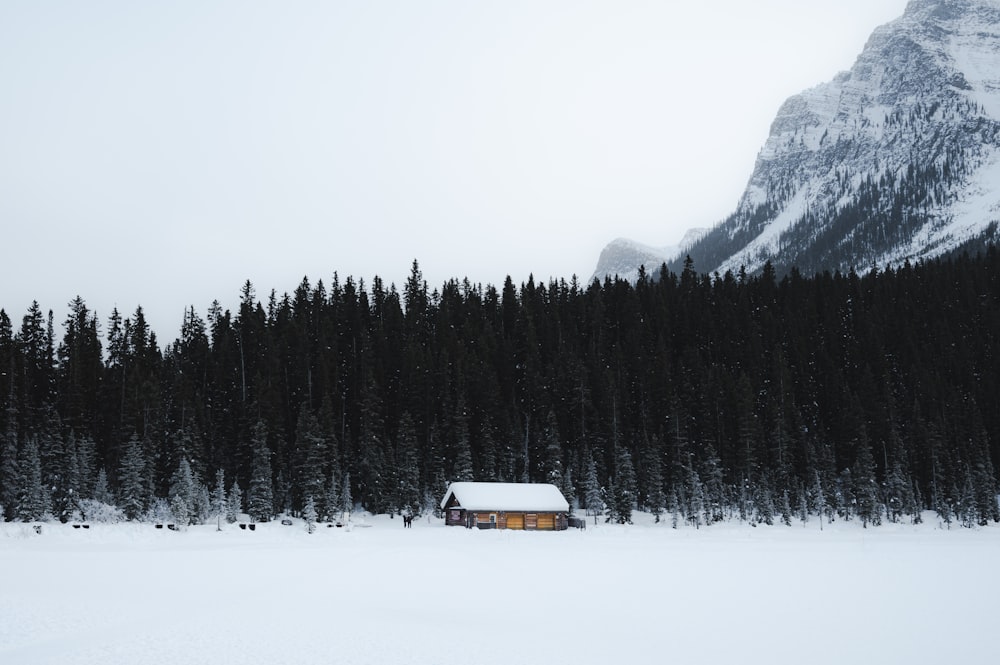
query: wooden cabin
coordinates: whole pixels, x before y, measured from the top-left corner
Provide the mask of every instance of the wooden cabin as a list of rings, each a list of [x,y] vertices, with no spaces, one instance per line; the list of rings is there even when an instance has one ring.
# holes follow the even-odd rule
[[[482,482],[457,482],[450,485],[440,505],[445,514],[445,525],[485,529],[549,530],[554,531],[568,529],[569,505],[557,487],[549,484]]]

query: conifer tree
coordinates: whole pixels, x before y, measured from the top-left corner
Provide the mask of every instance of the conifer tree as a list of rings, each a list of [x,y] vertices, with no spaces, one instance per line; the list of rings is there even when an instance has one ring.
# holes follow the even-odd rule
[[[870,524],[877,526],[881,523],[881,507],[879,503],[878,488],[874,471],[874,463],[866,437],[859,442],[857,459],[852,470],[853,492],[857,507],[856,512],[864,527]]]
[[[340,477],[336,474],[331,474],[325,493],[324,505],[325,513],[323,517],[326,521],[333,522],[337,521],[342,512],[342,508],[340,496]]]
[[[199,502],[200,484],[193,474],[190,464],[186,458],[182,458],[175,472],[172,477],[168,496],[172,511],[178,503],[183,503],[185,509],[183,513],[187,521],[181,523],[186,525],[195,523],[199,515],[198,506]],[[174,510],[175,519],[180,520],[180,514]]]
[[[831,520],[833,511],[828,506],[826,497],[818,471],[814,471],[812,484],[809,497],[819,518],[820,525],[820,529],[823,530],[823,519],[825,515],[830,522]]]
[[[454,412],[451,425],[453,470],[451,482],[465,482],[473,480],[473,464],[468,423],[468,416],[464,398],[460,398]]]
[[[91,436],[84,434],[76,439],[76,461],[78,478],[77,483],[79,495],[84,498],[94,498],[94,490],[96,479],[96,467],[97,455],[96,444]]]
[[[92,495],[94,500],[105,505],[114,505],[114,497],[110,491],[107,478],[107,474],[103,466],[98,471]]]
[[[211,504],[211,515],[217,518],[227,515],[225,480],[225,475],[224,470],[220,468],[216,472],[216,482],[213,490]]]
[[[226,501],[226,521],[231,524],[237,522],[242,511],[242,497],[243,493],[238,482],[234,482],[230,488]]]
[[[614,506],[610,509],[610,517],[620,524],[632,524],[632,514],[637,492],[637,483],[635,473],[630,454],[624,447],[619,447],[615,460],[615,473],[613,481],[610,485],[610,503]]]
[[[418,516],[422,511],[422,499],[419,474],[420,466],[417,447],[417,441],[413,421],[407,411],[401,418],[397,446],[397,460],[398,466],[397,485],[399,509],[409,516]]]
[[[43,519],[49,511],[49,498],[43,486],[41,464],[38,452],[37,437],[29,436],[25,441],[20,452],[19,465],[20,474],[18,486],[17,509],[17,517],[21,520],[27,522]]]
[[[782,523],[787,526],[791,526],[792,508],[788,489],[784,489],[782,492],[781,515]]]
[[[349,515],[353,510],[353,499],[351,491],[351,483],[350,472],[344,474],[344,475],[340,498],[343,512]]]
[[[76,470],[74,449],[72,455],[67,455],[66,447],[60,430],[60,420],[53,409],[48,406],[44,409],[46,425],[37,436],[38,450],[42,473],[42,483],[47,499],[48,507],[56,519],[65,522],[71,517],[74,507],[74,488],[71,484],[76,480],[69,475],[75,475]]]
[[[3,509],[0,519],[9,520],[14,519],[17,505],[21,479],[21,473],[18,462],[18,440],[15,409],[10,405],[6,412],[7,421],[3,438],[0,442],[0,505]]]
[[[383,414],[373,378],[369,376],[368,385],[361,405],[358,461],[356,479],[360,503],[374,513],[384,513],[389,510],[391,485],[389,477],[390,470],[386,455],[388,446],[386,440]]]
[[[722,465],[717,453],[711,443],[706,443],[704,450],[704,457],[701,467],[701,476],[705,506],[704,510],[706,525],[721,521],[724,517],[724,507],[726,503],[726,492]]]
[[[182,495],[178,493],[173,495],[169,501],[169,510],[175,523],[179,526],[185,526],[191,523],[192,519],[191,512]]]
[[[118,471],[118,505],[123,511],[128,520],[137,520],[142,515],[148,505],[149,497],[145,482],[146,464],[141,444],[137,435],[133,434],[125,446]]]
[[[760,477],[753,487],[754,523],[761,523],[769,526],[773,525],[775,512],[774,501],[770,485],[765,478]]]
[[[572,469],[567,469],[563,475],[561,487],[558,488],[570,507],[570,512],[572,512],[576,499]]]
[[[911,486],[903,471],[900,462],[897,458],[893,463],[890,471],[886,479],[885,488],[886,495],[885,502],[887,517],[891,523],[897,523],[906,510],[912,505]]]
[[[671,514],[671,527],[676,530],[680,522],[680,501],[676,489],[671,491],[668,501],[667,509]]]
[[[586,472],[583,482],[583,495],[585,507],[585,514],[594,516],[596,525],[597,522],[597,516],[603,513],[605,507],[602,498],[601,486],[600,486],[597,475],[596,464],[592,456],[588,454]]]
[[[689,456],[688,464],[686,466],[686,477],[685,492],[688,502],[685,510],[688,522],[697,528],[703,523],[703,519],[710,513],[706,505],[703,484],[693,462],[693,456]]]
[[[314,532],[316,527],[317,514],[315,501],[311,495],[306,497],[305,504],[303,508],[302,515],[304,521],[306,525],[307,530],[310,534]]]
[[[841,471],[836,484],[835,500],[838,512],[841,518],[849,522],[856,513],[857,503],[854,492],[855,485],[850,467],[846,468]]]
[[[549,410],[543,434],[545,445],[543,464],[544,482],[555,485],[557,487],[562,487],[564,482],[564,473],[562,459],[562,446],[559,435],[557,419],[554,410]]]
[[[257,423],[253,429],[251,445],[252,451],[252,474],[247,496],[247,512],[252,520],[256,522],[269,522],[274,513],[274,507],[273,488],[271,472],[271,452],[267,445],[267,427],[261,419]]]
[[[293,493],[293,509],[304,507],[304,497],[322,497],[325,490],[323,468],[325,459],[327,455],[325,439],[322,434],[318,420],[305,403],[300,408],[294,442],[294,462],[292,483],[295,489]]]

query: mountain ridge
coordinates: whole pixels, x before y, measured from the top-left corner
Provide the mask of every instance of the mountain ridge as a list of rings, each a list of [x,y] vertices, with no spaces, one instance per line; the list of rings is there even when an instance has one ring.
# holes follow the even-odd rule
[[[759,271],[768,261],[782,273],[794,267],[806,273],[893,264],[944,255],[965,244],[997,239],[1000,205],[1000,0],[911,0],[900,18],[876,28],[850,69],[785,101],[778,111],[736,211],[686,248],[700,272]],[[667,265],[679,270],[682,257],[677,256]]]

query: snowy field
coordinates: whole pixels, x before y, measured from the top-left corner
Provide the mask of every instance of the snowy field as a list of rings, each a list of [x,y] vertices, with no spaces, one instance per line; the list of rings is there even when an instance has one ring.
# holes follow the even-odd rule
[[[1000,599],[1000,528],[940,530],[930,513],[924,526],[890,525],[865,530],[856,524],[757,527],[736,524],[675,530],[641,515],[633,527],[588,524],[588,530],[557,533],[472,531],[424,518],[405,530],[400,519],[366,518],[352,529],[322,528],[310,536],[302,527],[267,523],[251,533],[226,524],[221,534],[211,525],[173,532],[148,525],[93,525],[87,530],[46,523],[40,536],[27,524],[0,524],[0,664],[161,664],[428,664],[841,663],[996,663],[997,604]]]

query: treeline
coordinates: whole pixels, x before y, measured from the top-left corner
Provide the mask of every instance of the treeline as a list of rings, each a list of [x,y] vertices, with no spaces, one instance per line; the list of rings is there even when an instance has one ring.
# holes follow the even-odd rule
[[[857,274],[777,275],[769,264],[761,274],[698,275],[690,261],[678,275],[662,267],[655,279],[643,273],[635,285],[621,280],[513,284],[509,277],[500,290],[456,280],[430,291],[415,261],[401,292],[377,279],[303,283],[292,293],[259,299],[248,281],[234,313],[214,303],[204,318],[190,308],[176,340],[161,347],[139,308],[125,319],[115,310],[104,326],[79,297],[57,335],[54,319],[34,303],[16,328],[0,310],[0,502],[7,520],[78,519],[106,512],[137,520],[166,512],[184,522],[243,511],[262,521],[284,512],[325,520],[358,503],[373,513],[432,511],[452,480],[555,482],[579,509],[625,523],[636,508],[698,526],[729,518],[768,524],[796,519],[918,520],[930,508],[947,524],[982,525],[999,519],[995,468],[1000,438],[1000,259],[995,247],[987,253]]]

